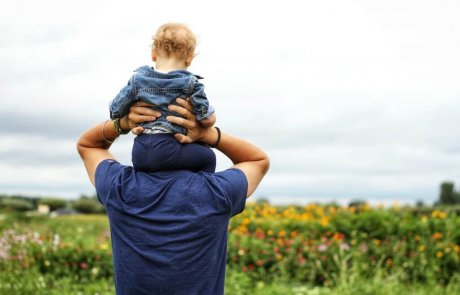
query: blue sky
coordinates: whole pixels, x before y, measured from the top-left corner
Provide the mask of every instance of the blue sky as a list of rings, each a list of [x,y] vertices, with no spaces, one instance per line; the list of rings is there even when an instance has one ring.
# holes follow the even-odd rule
[[[460,172],[460,126],[458,116],[460,105],[460,22],[458,15],[460,4],[456,1],[236,1],[221,3],[209,1],[180,1],[160,3],[153,1],[84,1],[72,2],[44,0],[39,2],[18,0],[3,5],[0,14],[0,176],[0,192],[73,198],[94,192],[75,149],[75,141],[85,129],[108,118],[108,103],[126,83],[133,70],[142,65],[151,64],[149,50],[151,38],[159,25],[170,21],[186,23],[198,36],[198,54],[189,70],[205,77],[206,92],[211,104],[217,109],[218,125],[225,131],[252,141],[267,151],[271,158],[271,170],[254,195],[282,203],[324,201],[347,202],[354,199],[367,199],[373,202],[433,202],[437,197],[440,183],[446,179],[458,184]],[[117,141],[113,148],[122,163],[129,164],[133,135],[128,135]],[[218,153],[219,171],[232,164]]]

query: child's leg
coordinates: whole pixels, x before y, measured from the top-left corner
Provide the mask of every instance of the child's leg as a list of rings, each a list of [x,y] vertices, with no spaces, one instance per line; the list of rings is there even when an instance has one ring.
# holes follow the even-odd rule
[[[196,171],[202,171],[211,173],[215,173],[216,163],[216,156],[214,152],[208,147],[204,145],[197,143],[192,143],[190,144],[181,144],[181,151],[180,156],[177,160],[178,169],[184,169]]]
[[[216,157],[213,151],[209,148],[203,145],[195,143],[187,144],[182,144],[177,141],[172,134],[141,134],[135,138],[132,151],[132,158],[133,166],[136,170],[149,172],[173,170],[180,170],[182,169],[196,171],[215,172],[216,161]]]
[[[151,145],[152,135],[145,134],[141,134],[136,136],[134,140],[132,151],[132,161],[134,169],[141,171],[152,171],[150,165],[149,155],[151,152]],[[154,170],[157,171],[159,170]]]

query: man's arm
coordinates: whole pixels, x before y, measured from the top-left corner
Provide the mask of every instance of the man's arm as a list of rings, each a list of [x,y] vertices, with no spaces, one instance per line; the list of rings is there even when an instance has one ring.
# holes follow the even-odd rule
[[[106,159],[116,159],[108,150],[113,142],[119,135],[115,130],[113,121],[107,120],[106,122],[100,123],[86,131],[86,132],[82,134],[77,143],[77,149],[83,161],[90,180],[93,185],[95,184],[95,172],[99,163]],[[129,128],[125,125],[121,127],[126,130]],[[121,122],[126,120],[121,120]]]
[[[222,132],[220,141],[217,148],[233,161],[234,167],[240,169],[246,176],[248,183],[247,198],[252,194],[268,170],[269,166],[269,158],[261,149],[250,143],[244,140]],[[116,131],[113,121],[106,121],[106,123],[100,123],[90,129],[83,134],[78,141],[77,146],[78,151],[84,163],[91,182],[94,184],[96,168],[100,162],[106,159],[114,159],[114,157],[108,150],[113,142],[119,135]],[[180,106],[170,105],[169,109],[185,117],[185,118],[170,116],[166,117],[170,122],[175,123],[186,128],[188,131],[187,137],[181,134],[175,134],[177,140],[183,143],[188,143],[196,141],[200,141],[213,146],[217,142],[218,134],[217,129],[213,128],[205,128],[198,122],[192,112],[191,103],[179,98],[177,102]],[[148,108],[149,104],[139,102],[131,106],[128,121],[123,118],[120,120],[121,128],[125,130],[133,128],[133,133],[138,134],[143,131],[142,127],[136,127],[135,124],[154,120],[161,115],[159,112]]]
[[[252,144],[244,140],[222,132],[221,136],[221,140],[217,148],[228,157],[233,163],[235,168],[237,168],[243,171],[248,181],[248,188],[247,197],[249,197],[255,190],[269,169],[269,159],[264,151]],[[214,136],[214,140],[216,140],[216,136]]]
[[[116,159],[109,151],[109,149],[114,140],[120,135],[116,132],[113,120],[108,120],[91,128],[81,135],[77,143],[77,149],[83,161],[89,177],[92,184],[95,185],[95,175],[96,169],[100,162],[107,159]],[[143,131],[142,127],[136,127],[136,124],[148,121],[156,120],[161,114],[160,112],[146,108],[144,103],[136,103],[140,106],[144,106],[142,109],[146,109],[149,114],[141,114],[138,112],[133,114],[129,114],[129,120],[124,117],[120,119],[120,128],[124,130],[131,130],[131,128],[139,133]],[[132,105],[131,109],[135,109],[136,107]]]
[[[254,192],[269,168],[269,159],[265,152],[249,142],[226,133],[222,132],[220,141],[217,148],[228,157],[233,163],[235,168],[240,169],[246,176],[248,184],[247,198]],[[170,110],[176,112],[186,118],[167,116],[168,121],[172,122],[187,128],[188,132],[187,136],[180,134],[175,135],[178,140],[183,143],[187,143],[195,141],[200,141],[212,146],[217,142],[218,136],[218,132],[216,128],[205,128],[198,123],[193,115],[191,107],[189,103],[182,99],[177,99],[177,103],[181,106],[172,105],[168,106]]]

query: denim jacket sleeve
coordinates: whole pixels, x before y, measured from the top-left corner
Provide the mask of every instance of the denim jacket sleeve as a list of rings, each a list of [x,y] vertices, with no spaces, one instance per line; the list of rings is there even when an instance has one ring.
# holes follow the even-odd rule
[[[135,89],[134,78],[134,74],[128,82],[126,86],[122,88],[117,96],[112,100],[110,107],[110,115],[111,119],[121,118],[128,114],[130,105],[136,100]]]
[[[193,89],[191,97],[191,101],[194,114],[195,114],[198,121],[201,121],[208,118],[212,114],[215,112],[214,107],[210,106],[208,100],[204,91],[204,84],[200,82],[195,78],[192,83],[193,83]]]

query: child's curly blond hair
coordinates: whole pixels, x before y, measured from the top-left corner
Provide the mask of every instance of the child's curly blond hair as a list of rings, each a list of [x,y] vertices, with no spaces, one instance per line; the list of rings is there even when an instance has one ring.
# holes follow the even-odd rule
[[[161,26],[160,26],[156,33],[152,38],[153,39],[152,50],[156,50],[158,54],[163,54],[168,57],[173,55],[181,59],[186,59],[194,56],[195,52],[196,42],[196,37],[190,29],[186,25],[178,23],[167,23]]]

